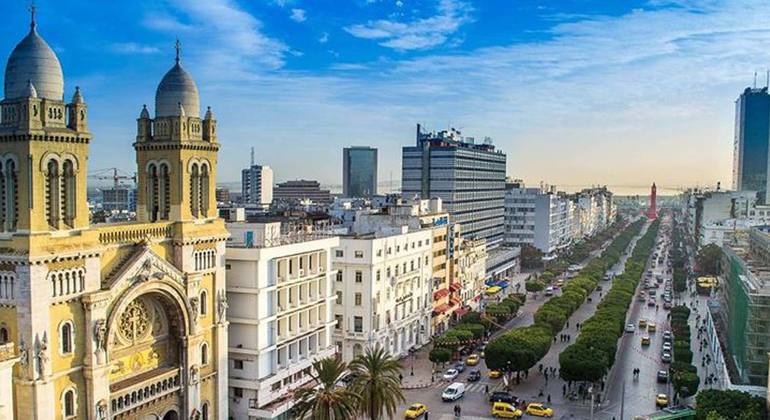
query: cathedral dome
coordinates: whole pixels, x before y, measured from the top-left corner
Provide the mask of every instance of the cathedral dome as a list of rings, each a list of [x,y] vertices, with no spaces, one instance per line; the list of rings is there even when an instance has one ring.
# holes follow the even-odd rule
[[[15,47],[8,60],[5,71],[4,94],[5,99],[14,99],[28,96],[30,82],[34,87],[39,98],[63,100],[64,83],[61,65],[56,55],[43,38],[37,33],[35,23],[33,19],[30,31],[24,39]]]
[[[156,117],[180,116],[180,110],[183,109],[186,115],[192,117],[199,117],[200,108],[198,88],[192,77],[181,65],[179,61],[179,44],[177,44],[177,53],[176,64],[165,75],[158,86],[156,93],[155,104]]]

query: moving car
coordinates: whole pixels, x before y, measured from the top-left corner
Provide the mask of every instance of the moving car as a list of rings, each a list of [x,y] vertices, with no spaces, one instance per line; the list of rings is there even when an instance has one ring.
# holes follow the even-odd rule
[[[545,296],[552,296],[554,293],[554,288],[552,286],[548,286],[545,290]]]
[[[541,403],[529,403],[526,410],[526,414],[535,416],[544,417],[553,417],[554,413],[553,409],[547,407]]]
[[[466,364],[469,366],[474,366],[478,364],[480,360],[478,354],[471,354],[466,360]]]
[[[523,416],[523,412],[511,404],[503,402],[495,402],[492,407],[492,411],[491,413],[493,417],[502,418],[511,418],[518,419]]]
[[[665,309],[671,309],[672,307],[671,301],[667,300],[665,302],[664,300],[663,307]]]
[[[644,346],[649,346],[651,341],[649,336],[645,336],[641,338],[641,345]]]
[[[656,324],[651,322],[647,324],[647,331],[650,332],[656,332]]]
[[[502,372],[498,370],[490,370],[488,373],[488,377],[494,379],[500,378],[502,376]]]
[[[443,401],[456,401],[464,396],[465,387],[464,383],[456,382],[446,387],[441,396]]]
[[[405,412],[405,419],[416,419],[424,415],[427,411],[428,407],[421,403],[413,403]]]
[[[501,402],[506,403],[513,404],[517,403],[518,399],[514,396],[508,392],[502,391],[496,391],[491,394],[489,398],[489,402],[495,403],[496,402]]]
[[[657,374],[657,382],[660,383],[668,383],[669,375],[668,376],[668,371],[664,370],[659,370]]]
[[[635,326],[632,324],[630,323],[626,325],[625,330],[626,333],[634,333],[635,331]]]
[[[657,394],[656,399],[656,406],[662,408],[667,406],[669,401],[667,394]]]
[[[453,369],[449,369],[443,374],[443,378],[447,380],[452,380],[456,378],[459,374],[459,372],[455,369],[451,368]]]
[[[479,370],[474,370],[470,372],[467,379],[468,382],[475,382],[480,380],[481,378],[481,374]]]
[[[452,367],[460,373],[464,371],[465,369],[465,364],[461,361],[457,362],[452,366]]]
[[[654,307],[656,304],[656,300],[654,298],[650,298],[648,301],[648,307]]]
[[[638,323],[638,326],[641,328],[643,328],[647,326],[647,320],[643,318],[641,318]]]

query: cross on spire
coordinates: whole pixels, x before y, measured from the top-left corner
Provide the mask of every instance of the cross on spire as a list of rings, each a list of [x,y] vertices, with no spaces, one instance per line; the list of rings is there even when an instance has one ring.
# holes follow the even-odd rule
[[[28,9],[31,15],[31,27],[33,30],[36,26],[36,22],[35,19],[36,15],[36,11],[37,9],[34,1],[31,1]]]
[[[181,44],[181,43],[177,37],[177,39],[175,44],[176,56],[176,63],[178,64],[180,60]]]

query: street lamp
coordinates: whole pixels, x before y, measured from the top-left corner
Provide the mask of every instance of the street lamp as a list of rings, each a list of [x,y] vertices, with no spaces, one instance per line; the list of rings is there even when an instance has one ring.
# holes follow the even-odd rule
[[[415,359],[414,353],[414,349],[412,349],[411,352],[411,369],[410,376],[414,376],[414,357]]]

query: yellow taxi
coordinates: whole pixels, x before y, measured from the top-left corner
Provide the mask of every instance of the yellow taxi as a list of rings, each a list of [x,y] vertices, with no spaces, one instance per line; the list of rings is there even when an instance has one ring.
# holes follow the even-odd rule
[[[641,327],[645,327],[647,326],[647,322],[645,318],[644,320],[643,318],[639,320],[638,326]]]
[[[553,417],[554,413],[553,409],[547,407],[541,403],[529,403],[526,410],[526,414],[535,416],[544,417]]]
[[[427,412],[428,408],[427,406],[421,403],[413,403],[405,412],[405,419],[416,419],[423,415]]]
[[[559,287],[562,287],[564,285],[564,281],[563,279],[559,279],[555,281],[555,285]]]
[[[494,379],[500,378],[502,376],[502,372],[498,370],[490,370],[488,373],[488,377]]]
[[[641,344],[642,346],[646,346],[650,345],[651,341],[649,336],[643,336],[641,339]]]
[[[502,402],[494,402],[492,409],[492,416],[499,418],[510,418],[519,419],[523,416],[523,412],[519,409],[515,407],[511,404]]]
[[[466,365],[470,366],[474,366],[478,364],[480,360],[479,355],[475,354],[470,354],[466,360]]]
[[[651,322],[647,324],[647,331],[650,332],[656,332],[656,324]]]
[[[657,394],[656,399],[656,406],[659,407],[666,407],[668,404],[669,400],[667,394]]]

